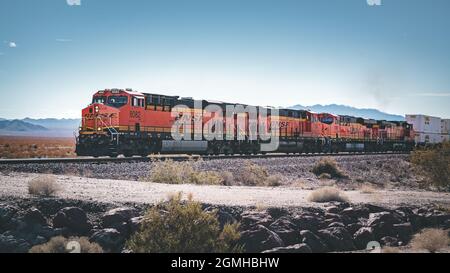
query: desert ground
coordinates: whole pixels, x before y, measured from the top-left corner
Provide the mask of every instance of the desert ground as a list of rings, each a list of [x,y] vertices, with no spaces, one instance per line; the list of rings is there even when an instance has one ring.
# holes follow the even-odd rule
[[[57,138],[37,137],[15,136],[0,136],[0,158],[51,158],[72,157],[76,156],[74,152],[75,150],[75,138]]]
[[[180,192],[185,201],[190,198],[200,203],[204,211],[216,211],[220,226],[233,222],[239,222],[240,244],[245,252],[293,253],[324,252],[368,252],[367,245],[374,241],[379,242],[385,252],[428,252],[429,250],[411,245],[414,236],[426,228],[439,229],[445,235],[450,226],[450,193],[437,191],[423,183],[424,179],[410,163],[408,155],[380,155],[337,156],[332,159],[341,175],[334,177],[314,174],[313,169],[321,160],[330,159],[319,157],[302,157],[243,159],[193,160],[181,163],[174,162],[96,163],[21,163],[0,165],[0,229],[0,252],[28,252],[32,247],[46,243],[55,236],[81,236],[98,245],[106,252],[129,252],[126,243],[142,225],[146,209],[159,205]],[[51,196],[38,196],[29,190],[32,181],[52,181],[55,190]],[[320,202],[312,196],[322,193],[324,189],[333,189],[338,193],[339,199]],[[448,252],[449,248],[445,247],[436,251]],[[175,184],[166,182],[179,179],[183,178]],[[261,178],[271,183],[258,183]],[[216,183],[222,176],[227,178]]]

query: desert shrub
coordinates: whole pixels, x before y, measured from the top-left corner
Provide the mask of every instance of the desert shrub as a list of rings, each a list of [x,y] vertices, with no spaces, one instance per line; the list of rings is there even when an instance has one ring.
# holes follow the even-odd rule
[[[234,177],[233,173],[232,173],[228,171],[225,171],[221,173],[222,179],[222,184],[226,186],[229,186],[234,185],[235,180]]]
[[[240,252],[242,248],[236,244],[240,236],[237,223],[226,224],[221,231],[216,212],[206,212],[202,210],[200,203],[192,201],[192,197],[185,202],[181,202],[181,193],[170,198],[168,202],[159,204],[159,205],[151,208],[147,211],[140,229],[126,242],[127,248],[137,253],[198,253],[221,252]]]
[[[450,190],[450,142],[445,142],[440,145],[435,146],[422,149],[416,149],[411,155],[411,162],[424,174],[425,174],[428,180],[427,182],[441,189]]]
[[[400,249],[397,247],[392,247],[387,246],[383,247],[381,251],[383,252],[381,253],[392,253],[390,254],[397,253],[401,253]]]
[[[449,237],[447,231],[441,229],[429,228],[423,230],[419,233],[414,236],[411,242],[411,245],[414,250],[427,250],[433,253],[438,251],[444,248],[447,248],[450,243]]]
[[[365,183],[361,185],[359,191],[364,194],[372,194],[376,192],[378,190],[375,187],[368,183]]]
[[[340,202],[348,202],[349,200],[347,196],[342,192],[338,189],[334,187],[323,187],[318,189],[311,192],[307,198],[308,201],[322,203],[335,201]]]
[[[48,197],[49,196],[55,195],[60,189],[59,185],[58,185],[55,177],[48,175],[46,176],[40,176],[33,179],[28,183],[28,190],[29,194],[33,195],[42,196]]]
[[[207,184],[214,185],[223,184],[224,178],[219,172],[207,171],[199,171],[192,160],[180,162],[176,162],[172,160],[166,160],[164,161],[155,161],[150,174],[149,180],[156,183],[179,184],[187,183],[192,184]]]
[[[89,242],[88,238],[84,237],[76,237],[66,238],[61,236],[57,236],[50,239],[50,241],[46,243],[32,247],[29,252],[32,253],[69,253],[74,250],[68,242],[76,242],[79,244],[80,250],[79,248],[80,253],[103,253],[101,246],[95,243]]]
[[[246,161],[243,168],[241,169],[239,177],[238,176],[237,181],[244,185],[249,186],[280,186],[281,184],[282,177],[278,175],[270,175],[265,167],[256,164],[249,161]]]
[[[268,177],[267,177],[266,181],[266,185],[270,187],[278,187],[282,185],[281,180],[282,182],[282,180],[281,176],[277,175],[272,175]]]
[[[336,162],[334,159],[328,157],[324,158],[323,158],[314,165],[312,171],[315,175],[319,176],[323,174],[328,174],[333,178],[341,178],[345,177],[345,174],[341,171]]]

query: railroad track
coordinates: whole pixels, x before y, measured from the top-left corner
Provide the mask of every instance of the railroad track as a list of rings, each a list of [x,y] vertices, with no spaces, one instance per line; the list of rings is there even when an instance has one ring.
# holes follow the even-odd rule
[[[155,160],[163,160],[184,161],[192,159],[214,160],[225,159],[247,159],[270,158],[302,157],[319,157],[328,156],[332,157],[337,156],[353,156],[399,154],[409,154],[409,152],[385,152],[383,153],[380,152],[376,153],[341,153],[337,154],[333,153],[324,153],[302,154],[269,154],[261,155],[263,154],[253,155],[219,155],[215,156],[195,155],[154,155],[146,157],[118,157],[114,158],[108,157],[101,157],[97,158],[91,157],[61,158],[42,158],[20,159],[0,159],[0,165],[17,164],[34,164],[57,163],[97,163],[120,162],[147,162]]]

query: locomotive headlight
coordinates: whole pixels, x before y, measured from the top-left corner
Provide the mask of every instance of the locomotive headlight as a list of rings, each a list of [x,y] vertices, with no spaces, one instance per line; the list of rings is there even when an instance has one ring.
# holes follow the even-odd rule
[[[99,111],[99,107],[97,106],[95,106],[95,113],[98,113]]]
[[[103,129],[100,127],[98,127],[98,131],[101,131]]]

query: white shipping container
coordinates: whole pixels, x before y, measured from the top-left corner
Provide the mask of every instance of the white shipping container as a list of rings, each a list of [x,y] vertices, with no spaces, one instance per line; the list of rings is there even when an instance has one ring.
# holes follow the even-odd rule
[[[450,134],[442,134],[441,137],[441,142],[448,141],[450,141]]]
[[[441,134],[441,119],[442,118],[423,115],[406,115],[406,121],[414,126],[413,127],[413,128],[415,132],[431,134]]]
[[[438,133],[423,133],[415,131],[415,142],[420,144],[429,143],[431,144],[438,143],[442,142],[442,134]]]
[[[441,122],[441,133],[446,135],[450,135],[450,119],[442,119]]]

